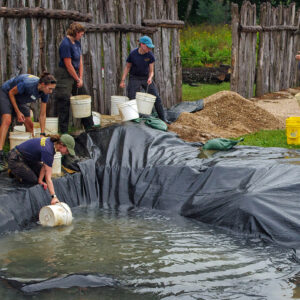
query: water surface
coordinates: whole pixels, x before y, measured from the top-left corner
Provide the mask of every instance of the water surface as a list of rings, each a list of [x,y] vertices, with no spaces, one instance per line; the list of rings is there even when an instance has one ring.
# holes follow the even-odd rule
[[[99,273],[110,276],[119,282],[119,286],[100,288],[77,288],[47,290],[31,295],[26,295],[11,286],[4,280],[0,280],[0,299],[134,299],[296,299],[300,299],[300,290],[297,286],[299,264],[292,259],[293,251],[289,249],[283,249],[260,240],[233,235],[211,226],[178,216],[171,216],[164,212],[144,210],[122,211],[75,209],[73,224],[67,227],[45,228],[37,226],[30,230],[9,234],[0,238],[0,271],[5,277],[24,281],[39,280],[76,273]]]

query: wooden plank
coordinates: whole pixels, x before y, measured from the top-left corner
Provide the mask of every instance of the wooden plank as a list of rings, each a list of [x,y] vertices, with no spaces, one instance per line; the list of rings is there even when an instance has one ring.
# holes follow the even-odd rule
[[[276,44],[276,31],[270,33],[270,58],[269,56],[270,62],[270,87],[269,85],[270,91],[275,91],[275,76],[277,63],[275,59],[276,49],[277,45]],[[271,26],[275,26],[276,24],[276,8],[272,7],[271,10],[270,22]]]
[[[163,83],[162,81],[164,93],[164,98],[162,98],[164,106],[170,108],[171,106],[172,92],[171,94],[172,89],[171,80],[170,57],[170,33],[169,29],[163,28],[162,29],[162,57],[161,57],[164,76],[163,77]]]
[[[296,60],[295,59],[294,69],[294,73],[293,71],[294,77],[294,79],[293,86],[296,87],[300,86],[300,71],[299,66],[300,62]],[[295,34],[295,38],[294,57],[300,50],[300,37],[298,33],[296,36]],[[299,28],[300,25],[300,10],[298,10],[296,14],[296,23]]]
[[[282,69],[280,81],[280,90],[282,90],[286,88],[286,84],[285,80],[287,79],[287,67],[285,62],[282,62]],[[286,57],[287,53],[287,33],[288,32],[284,31],[282,33],[282,54],[284,58]],[[283,25],[287,25],[287,15],[288,11],[287,11],[286,7],[283,7]],[[281,59],[282,61],[282,58]]]
[[[292,82],[291,77],[292,79],[291,72],[292,64],[294,64],[294,36],[291,31],[287,31],[287,51],[286,62],[287,66],[286,81],[286,88],[288,88],[292,86]],[[294,25],[295,15],[295,7],[296,9],[295,3],[291,3],[289,7],[287,8],[288,12],[288,19],[287,21],[290,26]]]
[[[276,33],[276,40],[275,42],[277,46],[276,49],[275,56],[275,60],[277,63],[275,75],[274,80],[274,89],[275,91],[279,91],[281,87],[280,84],[282,69],[283,62],[282,61],[283,54],[282,51],[282,36],[283,32],[282,31]],[[281,4],[280,6],[277,7],[276,12],[276,16],[277,24],[281,24],[282,22],[282,12],[283,8]]]
[[[239,54],[239,29],[238,31],[239,25],[239,13],[238,4],[232,3],[231,6],[232,23],[231,24],[232,38],[231,59],[231,67],[232,71],[230,81],[230,87],[231,91],[239,92],[238,91],[238,86],[239,76],[238,78],[239,72],[239,60],[238,62]]]
[[[0,17],[7,18],[42,18],[65,19],[70,19],[76,21],[88,22],[92,20],[92,15],[87,14],[83,14],[77,11],[68,10],[64,10],[46,9],[39,7],[32,6],[28,7],[19,8],[11,7],[0,7]]]
[[[8,36],[7,45],[7,50],[8,72],[7,77],[10,78],[19,75],[18,64],[18,43],[17,32],[18,24],[17,19],[9,18],[7,20],[8,27],[7,30],[7,38]],[[7,4],[9,5],[14,5],[13,1],[9,3]]]
[[[246,68],[247,64],[247,62],[245,59],[246,38],[246,33],[242,32],[240,34],[239,48],[238,71],[239,75],[238,80],[238,85],[237,92],[243,96],[246,96],[246,78],[245,74],[247,74]],[[246,6],[250,3],[246,2],[242,5],[240,13],[240,21],[242,25],[247,25],[247,8]]]
[[[131,24],[125,25],[127,24],[118,24],[112,23],[100,24],[96,24],[80,23],[85,27],[87,32],[120,32],[124,33],[131,32],[140,34],[141,33],[147,34],[151,34],[157,31],[157,29],[156,28],[140,26],[140,25]]]
[[[249,36],[250,41],[248,42],[250,43],[249,48],[250,64],[251,68],[249,71],[250,77],[248,85],[248,91],[247,95],[249,99],[250,98],[253,97],[253,93],[256,75],[256,49],[257,37],[256,33],[250,33]],[[252,24],[256,24],[256,5],[252,5],[251,14]]]
[[[269,51],[267,43],[267,32],[261,32],[259,36],[259,49],[258,53],[257,70],[256,92],[256,96],[261,96],[264,94],[266,85],[265,82],[266,78],[265,65],[265,53],[269,54]],[[267,11],[266,13],[267,8],[265,3],[262,3],[260,9],[260,23],[262,26],[266,25]]]
[[[142,22],[143,25],[151,27],[159,27],[157,26],[168,28],[177,28],[181,29],[184,28],[184,22],[179,20],[166,20],[162,19],[160,20],[144,19]]]

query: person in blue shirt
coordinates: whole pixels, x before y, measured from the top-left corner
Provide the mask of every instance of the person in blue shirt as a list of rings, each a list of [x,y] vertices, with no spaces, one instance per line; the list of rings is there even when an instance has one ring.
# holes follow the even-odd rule
[[[41,99],[41,104],[39,120],[42,133],[44,136],[46,116],[46,107],[50,93],[52,93],[56,86],[56,79],[49,73],[45,72],[39,77],[29,74],[23,74],[10,79],[4,83],[0,89],[0,114],[1,118],[0,135],[0,172],[7,169],[7,163],[4,156],[3,149],[8,131],[13,117],[16,117],[18,122],[24,123],[27,131],[33,133],[33,123],[30,117],[30,109],[27,103],[35,102]]]
[[[164,110],[162,104],[162,102],[155,84],[153,81],[154,71],[154,66],[155,58],[151,50],[155,47],[152,42],[151,38],[147,36],[142,36],[139,40],[139,47],[130,52],[126,62],[126,65],[124,69],[120,85],[121,88],[125,88],[125,79],[129,73],[129,80],[127,88],[127,95],[129,99],[135,99],[136,95],[136,92],[140,92],[142,88],[150,94],[156,96],[155,107],[157,113],[159,118],[165,122],[169,123],[165,117]]]
[[[51,205],[59,202],[55,192],[52,180],[52,168],[55,152],[59,152],[63,155],[69,154],[75,157],[75,141],[73,137],[67,134],[60,135],[51,135],[48,137],[33,138],[22,143],[11,150],[8,155],[8,166],[12,175],[16,177],[19,181],[34,184],[41,184],[46,191],[48,189],[51,196]]]
[[[55,77],[57,78],[57,86],[55,92],[55,96],[57,104],[58,112],[59,132],[64,133],[68,132],[70,100],[71,95],[75,95],[86,94],[83,87],[83,65],[81,45],[80,40],[85,31],[84,27],[79,23],[74,22],[68,28],[66,37],[64,37],[59,47],[59,58],[60,56],[59,66],[55,73]],[[90,129],[94,126],[92,115],[90,117],[82,118],[81,121],[85,129]]]

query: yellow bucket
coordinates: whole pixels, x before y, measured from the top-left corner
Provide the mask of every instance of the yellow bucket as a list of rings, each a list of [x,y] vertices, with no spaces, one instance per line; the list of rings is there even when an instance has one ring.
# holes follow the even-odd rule
[[[286,128],[287,144],[289,144],[300,145],[300,117],[290,117],[286,119]]]

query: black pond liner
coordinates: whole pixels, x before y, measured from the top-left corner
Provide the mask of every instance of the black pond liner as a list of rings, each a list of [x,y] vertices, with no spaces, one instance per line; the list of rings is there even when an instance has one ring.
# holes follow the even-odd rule
[[[88,274],[82,273],[78,273],[76,274],[70,274],[65,276],[53,278],[42,280],[21,280],[18,278],[7,278],[3,275],[0,274],[0,280],[4,281],[14,288],[19,290],[25,294],[32,294],[46,290],[55,289],[65,289],[74,287],[89,288],[117,287],[120,283],[116,280],[111,277],[97,273],[92,273]]]
[[[80,163],[81,172],[54,179],[55,190],[60,200],[72,207],[78,206],[101,207],[116,209],[121,206],[123,208],[146,207],[150,209],[166,210],[229,230],[242,235],[260,237],[274,242],[284,247],[300,249],[300,152],[281,148],[266,148],[237,146],[228,151],[213,152],[200,152],[199,148],[181,140],[175,134],[156,130],[141,124],[127,122],[121,125],[116,125],[82,134],[76,140],[76,153],[90,158]],[[1,173],[0,180],[0,233],[23,229],[37,220],[39,211],[44,206],[50,204],[50,196],[40,185],[30,186],[22,185]]]

